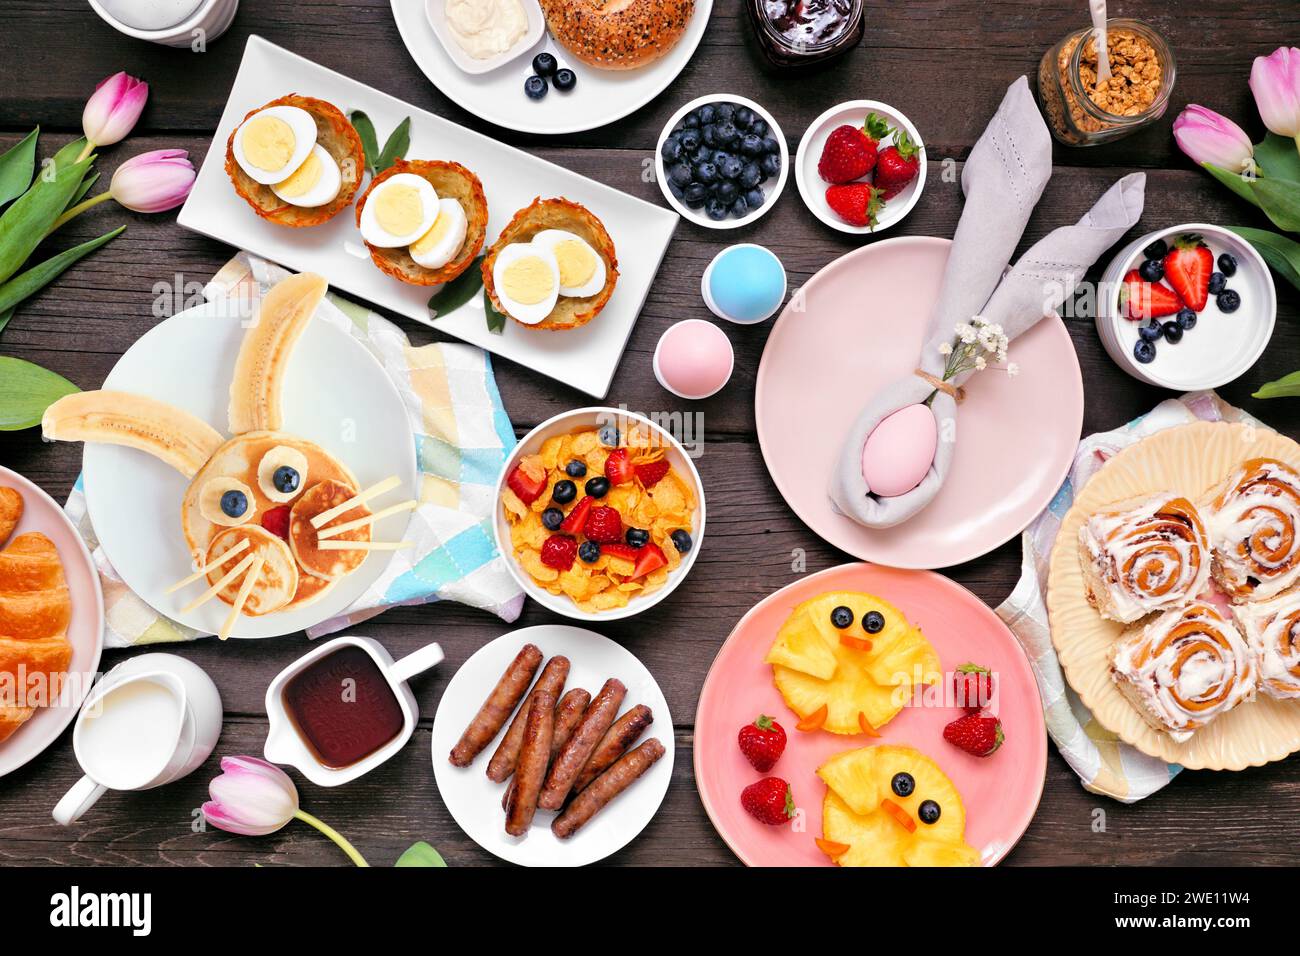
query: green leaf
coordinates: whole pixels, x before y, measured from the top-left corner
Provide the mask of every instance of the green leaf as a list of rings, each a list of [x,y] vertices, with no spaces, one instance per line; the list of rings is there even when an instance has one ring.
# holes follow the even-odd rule
[[[1253,180],[1247,179],[1241,175],[1207,163],[1201,163],[1202,167],[1221,183],[1239,196],[1258,207],[1260,203],[1254,194],[1251,187]]]
[[[92,154],[78,162],[74,160],[84,140],[78,140],[66,146],[39,172],[33,185],[0,216],[0,282],[7,280],[17,272],[41,241],[79,187],[94,158]]]
[[[77,386],[59,375],[32,363],[9,356],[0,356],[0,431],[12,431],[32,427],[39,424],[46,408],[60,397],[80,391]]]
[[[410,118],[408,117],[400,123],[389,137],[375,164],[377,172],[382,172],[392,166],[397,159],[404,158],[410,144]]]
[[[12,278],[0,285],[0,312],[11,309],[47,284],[77,261],[119,235],[126,227],[122,225],[106,234],[64,251]]]
[[[99,178],[99,172],[88,170],[82,181],[80,186],[69,201],[67,208],[70,208],[81,201]]]
[[[359,110],[354,110],[349,115],[349,119],[356,130],[362,143],[367,170],[373,175],[376,169],[376,163],[379,153],[375,128],[367,114]]]
[[[0,332],[2,332],[13,316],[15,309],[11,308],[3,313],[0,313]]]
[[[479,256],[467,269],[458,276],[445,284],[429,299],[428,305],[432,319],[446,316],[470,301],[482,286],[481,264],[483,257]]]
[[[394,865],[398,867],[447,867],[446,863],[437,850],[423,840],[414,844],[401,855]]]
[[[0,206],[20,196],[30,186],[35,166],[35,152],[39,131],[39,126],[17,144],[0,156]]]
[[[1230,229],[1251,243],[1264,259],[1277,273],[1300,290],[1300,243],[1273,232],[1248,227],[1232,226]]]
[[[1288,180],[1300,181],[1300,156],[1295,141],[1269,132],[1262,141],[1255,146],[1255,161],[1266,177]]]
[[[490,333],[499,335],[503,333],[506,323],[506,317],[495,308],[485,288],[483,298],[487,328]]]
[[[1277,227],[1290,232],[1300,232],[1300,182],[1279,179],[1269,176],[1255,181],[1252,186],[1261,207]]]
[[[1300,396],[1300,370],[1289,374],[1278,380],[1264,384],[1260,389],[1253,393],[1253,397],[1263,399]]]

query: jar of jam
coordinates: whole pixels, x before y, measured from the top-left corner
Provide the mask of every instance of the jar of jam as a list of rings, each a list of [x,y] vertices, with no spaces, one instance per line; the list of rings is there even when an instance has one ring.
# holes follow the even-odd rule
[[[822,63],[851,50],[864,37],[864,0],[745,0],[760,48],[768,60],[778,68],[804,67]]]
[[[1155,122],[1166,111],[1175,79],[1175,64],[1170,48],[1160,34],[1143,22],[1130,19],[1107,20],[1107,44],[1112,78],[1104,84],[1097,83],[1097,56],[1095,31],[1089,27],[1072,32],[1047,51],[1040,62],[1038,85],[1040,102],[1053,136],[1066,145],[1089,146],[1107,142],[1130,134]]]

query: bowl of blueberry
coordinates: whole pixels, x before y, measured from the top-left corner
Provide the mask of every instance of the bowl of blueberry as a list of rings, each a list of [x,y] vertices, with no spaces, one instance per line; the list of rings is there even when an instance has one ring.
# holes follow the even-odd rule
[[[766,213],[784,188],[788,169],[788,150],[784,136],[774,118],[760,105],[736,94],[720,94],[699,98],[684,105],[669,121],[658,140],[656,155],[657,180],[668,203],[688,220],[713,229],[731,229],[750,223]]]
[[[1198,390],[1219,387],[1240,377],[1260,358],[1272,336],[1276,315],[1276,290],[1265,262],[1248,242],[1226,228],[1202,222],[1169,227],[1136,239],[1125,246],[1104,271],[1098,293],[1096,323],[1101,341],[1114,361],[1139,380],[1176,390]]]

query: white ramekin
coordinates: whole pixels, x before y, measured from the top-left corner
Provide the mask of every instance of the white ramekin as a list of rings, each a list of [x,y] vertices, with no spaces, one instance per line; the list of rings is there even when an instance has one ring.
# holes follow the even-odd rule
[[[240,0],[207,0],[189,18],[171,27],[157,30],[142,30],[128,26],[114,17],[96,0],[89,0],[90,5],[101,18],[120,32],[131,37],[173,47],[191,47],[200,37],[204,44],[216,39],[228,28],[234,17]]]

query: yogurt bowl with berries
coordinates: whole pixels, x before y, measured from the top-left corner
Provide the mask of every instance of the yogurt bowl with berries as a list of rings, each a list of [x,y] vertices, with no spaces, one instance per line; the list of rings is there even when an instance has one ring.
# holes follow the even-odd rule
[[[1103,273],[1096,311],[1096,326],[1105,349],[1118,365],[1139,380],[1170,389],[1190,391],[1219,387],[1240,377],[1256,362],[1269,343],[1276,319],[1276,291],[1266,264],[1249,243],[1226,228],[1204,223],[1190,223],[1165,228],[1134,240],[1121,249]]]

